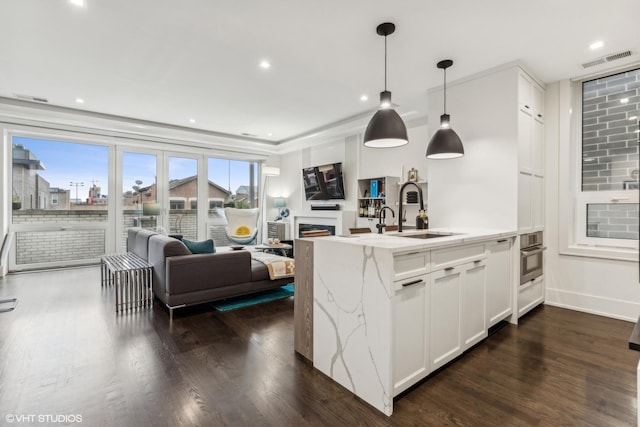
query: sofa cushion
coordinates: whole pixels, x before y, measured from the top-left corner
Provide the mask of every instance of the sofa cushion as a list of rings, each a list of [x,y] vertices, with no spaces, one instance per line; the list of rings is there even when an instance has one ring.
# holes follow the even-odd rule
[[[253,259],[251,261],[251,281],[256,281],[269,280],[269,274],[267,266],[261,262]]]
[[[129,251],[134,253],[143,259],[148,261],[148,244],[150,237],[157,234],[156,232],[149,230],[140,228],[137,232],[134,239],[133,244],[129,246]]]
[[[182,239],[182,241],[187,248],[192,254],[196,254],[215,253],[215,248],[213,240],[209,239],[204,241],[191,241],[186,239]]]
[[[251,257],[247,251],[232,251],[219,253],[169,257],[165,258],[166,268],[166,281],[165,292],[174,295],[228,286],[251,281]]]

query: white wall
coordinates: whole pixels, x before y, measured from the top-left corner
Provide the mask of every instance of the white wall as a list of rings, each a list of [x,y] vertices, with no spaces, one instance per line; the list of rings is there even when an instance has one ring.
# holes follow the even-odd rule
[[[414,168],[418,170],[420,180],[426,180],[427,176],[427,168],[426,149],[430,137],[427,124],[423,122],[416,123],[407,123],[407,127],[409,143],[401,147],[389,149],[381,149],[371,148],[360,146],[359,171],[359,178],[373,178],[385,176],[398,177],[402,183],[407,180],[407,173],[409,169]]]
[[[447,85],[447,111],[451,116],[451,126],[460,137],[464,146],[465,154],[462,158],[443,160],[428,160],[429,202],[430,227],[479,227],[517,230],[517,67],[511,66],[504,69],[499,69],[456,83]],[[429,106],[428,113],[433,131],[437,130],[443,106],[443,92],[440,88],[429,92]]]
[[[319,139],[314,143],[300,150],[288,152],[280,156],[281,174],[279,181],[280,190],[287,198],[288,206],[293,213],[309,212],[311,203],[306,201],[302,187],[302,178],[301,171],[305,167],[337,162],[342,162],[346,197],[346,201],[330,201],[340,204],[342,210],[355,211],[357,203],[357,179],[387,176],[399,177],[402,181],[406,180],[406,173],[412,166],[419,170],[420,179],[426,179],[427,170],[426,149],[429,136],[427,126],[423,121],[408,123],[409,144],[402,147],[387,149],[376,149],[364,147],[361,134],[357,134],[325,141]],[[400,176],[403,170],[404,177]],[[393,209],[397,210],[394,204]]]
[[[571,192],[569,188],[561,188],[560,174],[566,173],[570,165],[560,161],[559,153],[571,145],[570,124],[570,81],[563,81],[547,85],[545,96],[546,119],[545,124],[545,178],[546,182],[545,195],[545,235],[547,248],[545,270],[546,304],[554,305],[635,322],[640,314],[640,287],[638,275],[638,262],[622,261],[560,254],[560,242],[566,230],[560,228],[560,204]]]

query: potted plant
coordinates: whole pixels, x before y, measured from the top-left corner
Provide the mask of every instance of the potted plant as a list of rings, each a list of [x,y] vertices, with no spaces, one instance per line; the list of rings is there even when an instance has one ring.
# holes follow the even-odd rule
[[[21,209],[21,202],[19,196],[15,195],[13,195],[12,198],[12,210],[17,210]]]

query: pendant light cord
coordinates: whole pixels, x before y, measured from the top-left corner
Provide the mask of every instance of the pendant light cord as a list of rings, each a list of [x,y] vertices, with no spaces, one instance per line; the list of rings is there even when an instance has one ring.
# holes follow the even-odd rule
[[[444,84],[443,82],[444,90],[444,103],[443,114],[446,114],[446,98],[447,100],[446,93],[446,67],[444,70]]]
[[[385,93],[387,90],[387,37],[386,34],[384,38],[385,44],[385,48],[384,65],[384,87]]]

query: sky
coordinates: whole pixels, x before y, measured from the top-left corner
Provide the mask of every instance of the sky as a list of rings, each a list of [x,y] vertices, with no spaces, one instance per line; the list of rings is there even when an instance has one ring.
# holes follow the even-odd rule
[[[76,198],[76,186],[70,183],[84,183],[77,186],[79,199],[87,198],[89,188],[94,184],[101,188],[101,193],[106,196],[109,192],[108,185],[108,147],[104,146],[13,136],[13,143],[23,145],[46,167],[37,173],[48,181],[52,187],[71,190],[71,197]],[[235,193],[238,187],[249,184],[249,174],[250,162],[214,158],[208,158],[208,174],[209,180]],[[137,180],[142,181],[141,188],[153,184],[156,179],[156,155],[125,152],[123,156],[123,191],[131,191]],[[169,179],[180,179],[197,175],[197,160],[169,156]]]

